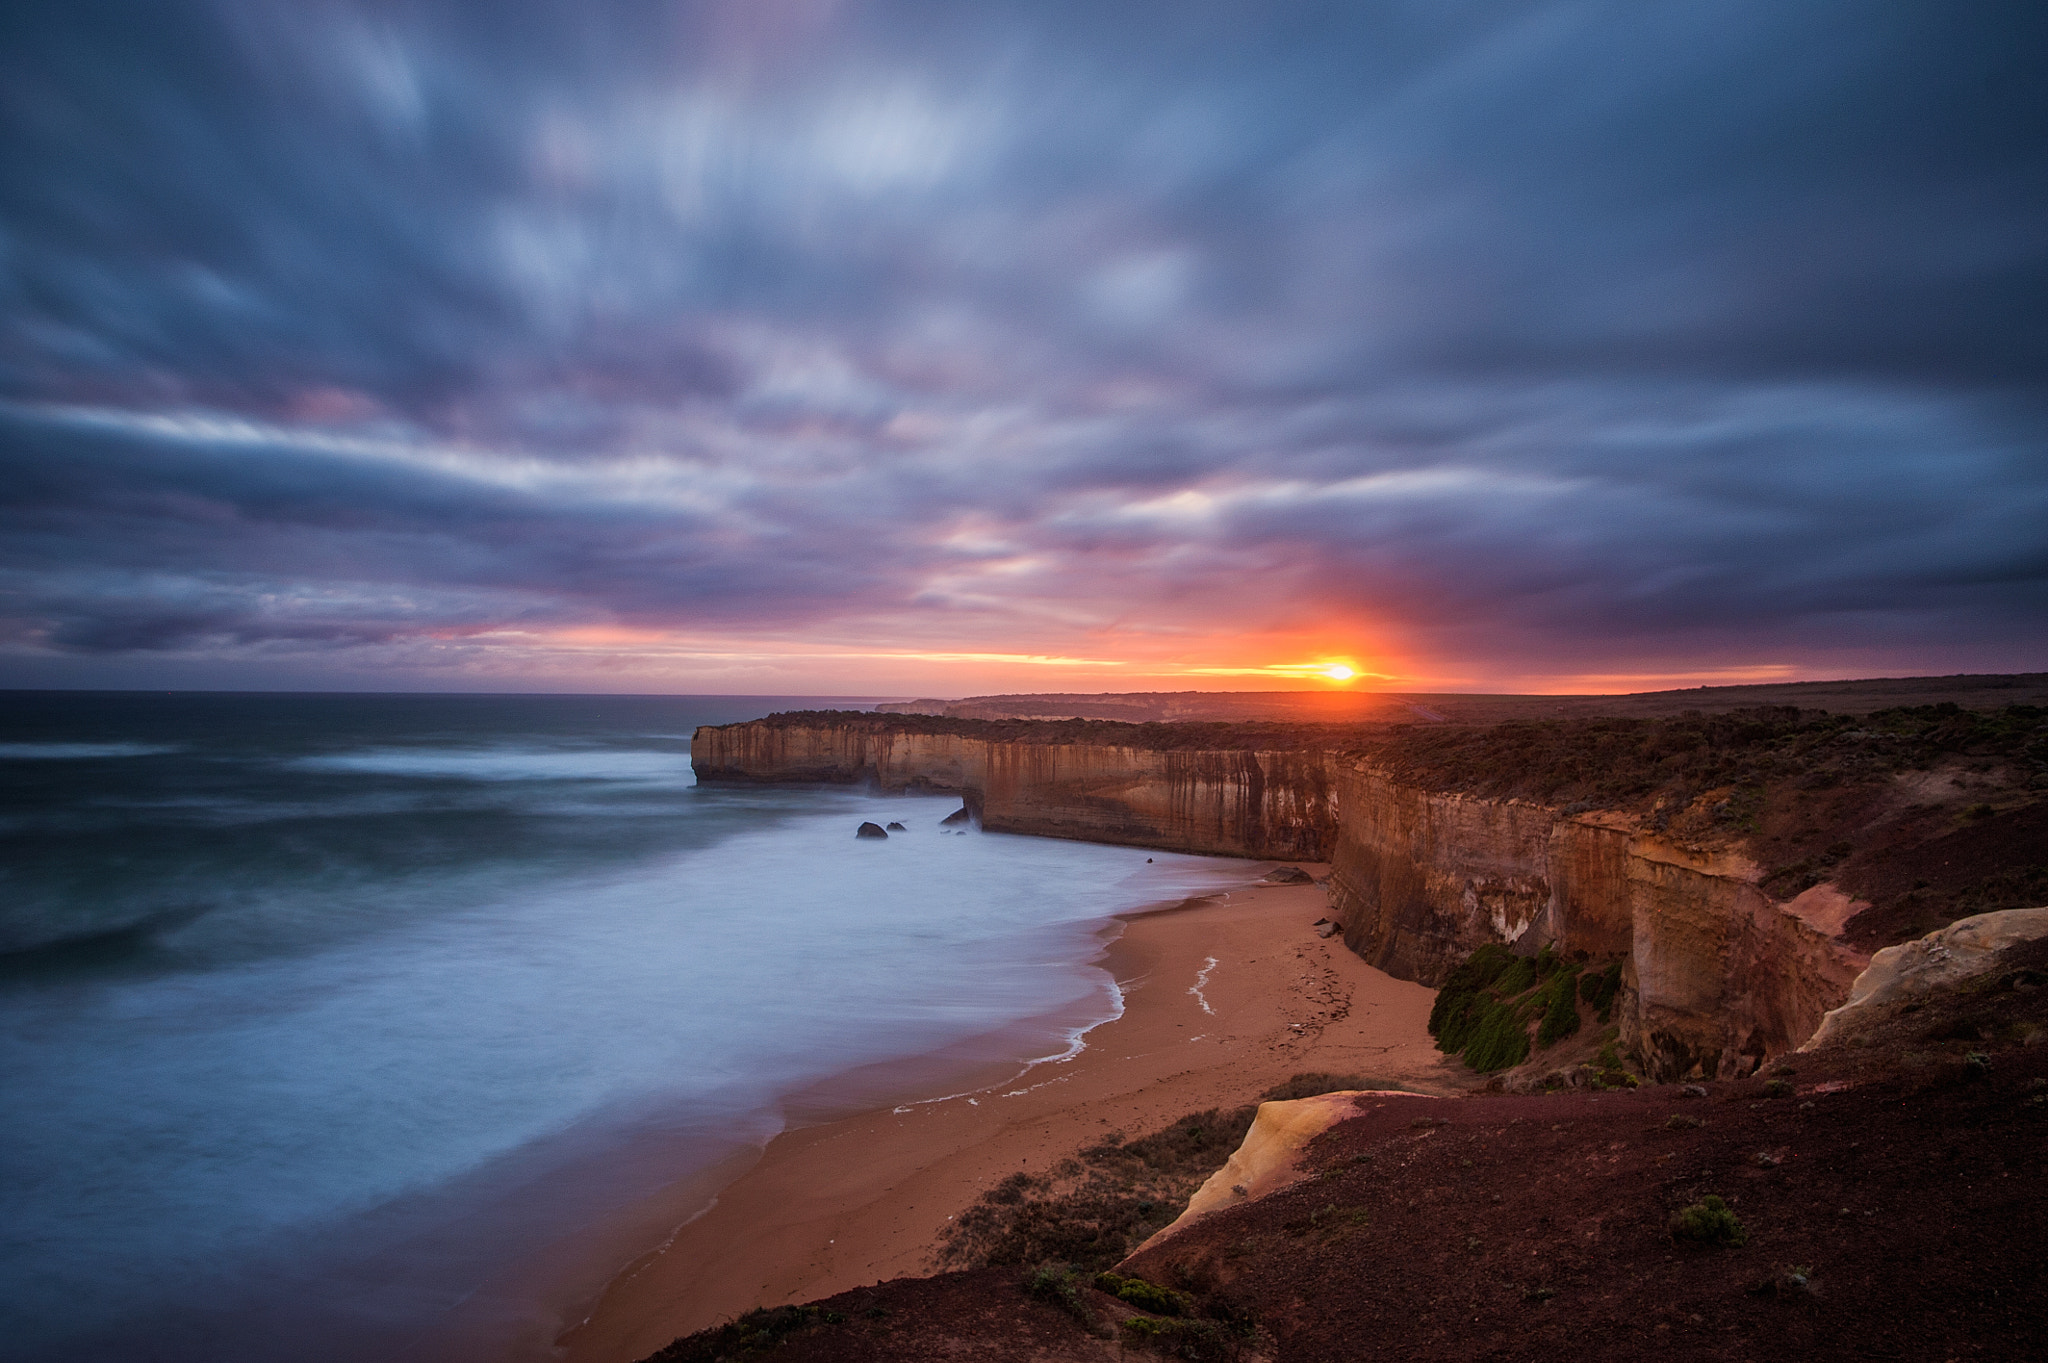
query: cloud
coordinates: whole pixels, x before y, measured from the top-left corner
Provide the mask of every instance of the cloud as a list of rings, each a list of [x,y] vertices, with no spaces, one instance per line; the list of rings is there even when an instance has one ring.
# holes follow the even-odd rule
[[[2048,287],[2045,20],[2026,5],[1421,6],[839,3],[307,6],[88,3],[9,15],[0,57],[0,603],[8,668],[56,657],[302,658],[307,673],[434,667],[465,646],[519,656],[572,629],[642,631],[675,657],[861,645],[925,656],[940,688],[945,655],[1255,666],[1274,660],[1196,654],[1350,639],[1430,676],[1824,665],[1845,656],[2048,667],[2048,342],[2035,315]]]

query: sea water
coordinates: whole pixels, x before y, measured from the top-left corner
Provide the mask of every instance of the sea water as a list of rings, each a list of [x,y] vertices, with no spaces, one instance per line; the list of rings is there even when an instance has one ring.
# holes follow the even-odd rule
[[[688,762],[693,727],[834,702],[764,698],[11,694],[0,704],[0,1356],[28,1359],[374,1359],[441,1354],[451,1320],[469,1313],[467,1348],[529,1353],[558,1301],[476,1310],[534,1252],[782,1129],[790,1096],[855,1070],[999,1034],[1020,1063],[1059,1052],[1118,1007],[1114,983],[1091,963],[1110,914],[1221,882],[1227,862],[941,827],[958,800],[843,788],[696,787]],[[906,825],[885,843],[854,839],[862,820]]]

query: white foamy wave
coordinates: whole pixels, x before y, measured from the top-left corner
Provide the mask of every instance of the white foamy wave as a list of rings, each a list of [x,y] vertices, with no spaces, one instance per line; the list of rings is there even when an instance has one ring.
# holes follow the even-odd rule
[[[143,757],[183,751],[179,746],[142,743],[47,743],[20,742],[16,743],[0,743],[0,760],[33,761],[55,761]]]
[[[448,777],[484,781],[517,780],[599,780],[645,782],[684,781],[692,774],[688,753],[611,749],[532,749],[507,747],[475,749],[411,748],[378,748],[298,760],[291,765],[301,769],[419,777]]]

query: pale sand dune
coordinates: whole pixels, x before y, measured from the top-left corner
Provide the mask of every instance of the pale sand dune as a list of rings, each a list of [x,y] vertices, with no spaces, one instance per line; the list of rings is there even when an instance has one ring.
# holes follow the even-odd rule
[[[1369,968],[1338,941],[1318,939],[1310,925],[1326,910],[1321,886],[1246,886],[1209,902],[1132,917],[1104,961],[1126,988],[1125,1015],[1092,1031],[1082,1054],[1008,1083],[1015,1070],[982,1075],[983,1091],[899,1110],[878,1110],[786,1133],[698,1219],[614,1281],[588,1321],[563,1338],[568,1363],[623,1363],[753,1307],[809,1300],[869,1283],[932,1271],[931,1252],[946,1221],[1000,1179],[1019,1170],[1039,1172],[1111,1131],[1137,1136],[1192,1110],[1240,1105],[1297,1072],[1330,1070],[1447,1093],[1471,1087],[1470,1075],[1436,1053],[1424,1027],[1434,992]]]

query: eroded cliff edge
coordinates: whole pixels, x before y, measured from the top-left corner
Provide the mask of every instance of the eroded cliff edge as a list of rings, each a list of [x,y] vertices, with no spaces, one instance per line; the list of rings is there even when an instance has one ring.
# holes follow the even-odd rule
[[[1006,721],[816,711],[698,730],[692,756],[700,781],[833,781],[959,793],[989,829],[1214,854],[1331,861],[1330,901],[1352,950],[1395,976],[1434,985],[1478,945],[1497,941],[1529,954],[1548,944],[1573,959],[1625,963],[1616,1016],[1625,1053],[1648,1078],[1739,1075],[1806,1040],[1874,950],[1964,915],[2048,896],[2048,710],[2024,705],[1979,714],[1947,704],[1849,718],[1776,707],[1727,716],[1442,727]]]
[[[1781,903],[1761,888],[1762,869],[1737,847],[1685,842],[1646,829],[1627,813],[1570,813],[1540,804],[1428,791],[1394,781],[1364,758],[1332,759],[1342,809],[1330,883],[1331,906],[1354,952],[1395,976],[1435,984],[1480,945],[1499,941],[1527,954],[1548,945],[1572,960],[1623,960],[1623,995],[1616,1012],[1623,1052],[1650,1078],[1748,1073],[1766,1058],[1797,1047],[1841,1000],[1869,957],[1809,910],[1815,901],[1850,903],[1830,887]]]
[[[697,729],[691,751],[699,781],[871,783],[886,791],[919,790],[959,793],[988,830],[1201,853],[1276,859],[1327,860],[1337,826],[1325,746],[1334,737],[1313,726],[1179,726],[978,721],[820,712]],[[1229,730],[1234,741],[1205,746],[1210,730]]]

